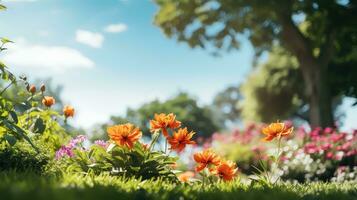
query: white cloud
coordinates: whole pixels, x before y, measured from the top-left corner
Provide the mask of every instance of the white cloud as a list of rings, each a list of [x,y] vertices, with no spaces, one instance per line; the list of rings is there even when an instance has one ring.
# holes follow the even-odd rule
[[[128,29],[127,25],[122,23],[117,23],[119,24],[111,24],[107,26],[104,30],[105,31],[109,33],[118,33],[126,31]]]
[[[43,37],[48,37],[50,34],[51,33],[47,30],[40,30],[36,33],[40,36]]]
[[[16,39],[17,42],[8,46],[8,50],[5,52],[1,58],[8,66],[18,71],[23,72],[33,72],[45,74],[58,73],[62,73],[74,69],[86,69],[93,68],[95,65],[93,61],[85,56],[79,51],[75,49],[69,47],[63,46],[49,46],[45,45],[31,44],[27,42],[23,39]]]
[[[87,45],[94,48],[98,48],[102,47],[102,42],[103,44],[104,39],[103,35],[99,33],[92,32],[85,30],[77,30],[76,33],[76,41],[83,44]]]

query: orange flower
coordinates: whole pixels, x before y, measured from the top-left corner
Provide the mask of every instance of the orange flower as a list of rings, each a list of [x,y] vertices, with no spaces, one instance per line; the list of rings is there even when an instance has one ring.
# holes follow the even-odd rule
[[[155,120],[150,120],[150,131],[153,132],[162,131],[164,136],[166,137],[170,136],[168,134],[167,128],[174,129],[175,129],[181,126],[181,122],[176,120],[176,115],[175,115],[172,113],[171,113],[167,115],[163,113],[159,114],[155,114],[154,119]]]
[[[187,171],[183,173],[178,176],[178,179],[182,182],[187,182],[192,178],[194,177],[195,173],[191,171]]]
[[[187,128],[180,128],[178,131],[173,133],[173,136],[168,138],[168,141],[171,146],[171,148],[170,149],[180,152],[189,144],[195,144],[195,142],[193,141],[191,141],[192,136],[196,133],[192,131],[190,132],[188,132]]]
[[[262,140],[266,141],[270,141],[274,139],[275,137],[279,137],[279,138],[283,136],[287,136],[291,134],[293,130],[293,127],[287,127],[284,123],[280,123],[278,122],[276,123],[272,123],[264,128],[262,129],[262,133],[267,136]]]
[[[64,107],[63,111],[64,115],[66,118],[71,117],[75,116],[74,115],[75,110],[73,110],[75,109],[71,106],[68,105]]]
[[[210,165],[214,165],[216,166],[220,164],[220,159],[218,155],[217,155],[209,149],[207,149],[202,152],[195,153],[193,157],[194,157],[194,159],[198,164],[195,169],[198,172],[202,171],[204,168]]]
[[[36,86],[35,85],[31,85],[29,89],[29,91],[31,94],[35,94],[37,89],[36,90]]]
[[[230,181],[233,180],[234,176],[236,175],[237,169],[236,164],[234,162],[230,161],[224,161],[220,163],[213,172],[213,174],[217,175],[217,176],[226,181]]]
[[[125,124],[112,126],[107,129],[108,135],[112,141],[113,140],[117,145],[122,146],[126,146],[131,149],[132,148],[133,148],[134,143],[140,139],[142,135],[142,132],[136,127],[132,124],[128,123]]]
[[[49,96],[44,96],[42,100],[42,102],[45,106],[50,107],[55,104],[55,99],[53,97]]]

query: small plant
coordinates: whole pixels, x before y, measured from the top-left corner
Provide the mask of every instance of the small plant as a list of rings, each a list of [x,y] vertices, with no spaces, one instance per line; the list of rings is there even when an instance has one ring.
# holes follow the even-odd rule
[[[263,138],[263,141],[268,142],[272,141],[276,138],[278,141],[277,147],[277,151],[272,155],[269,157],[272,159],[274,167],[271,167],[273,170],[278,168],[280,163],[280,161],[282,154],[282,145],[281,147],[282,138],[291,135],[294,129],[292,126],[288,126],[287,124],[278,122],[276,123],[272,123],[262,129],[262,134],[264,134],[266,138]],[[274,177],[271,175],[275,173],[269,173],[269,169],[265,166],[263,162],[261,162],[261,168],[262,169],[256,168],[259,173],[256,174],[257,179],[253,178],[252,179],[253,181],[257,181],[263,184],[263,185],[267,185],[270,186],[276,184],[279,180],[280,176]]]
[[[4,63],[0,62],[0,148],[0,157],[7,162],[0,162],[0,169],[5,170],[17,170],[21,171],[26,169],[42,173],[47,163],[50,163],[55,151],[60,145],[68,137],[66,131],[62,126],[63,122],[74,115],[74,110],[71,106],[66,106],[63,115],[50,108],[55,104],[56,100],[51,96],[46,96],[46,87],[43,83],[38,89],[35,84],[31,84],[26,76],[22,76],[16,77]],[[6,50],[6,44],[14,42],[5,38],[0,38],[0,53]]]
[[[167,144],[164,150],[156,150],[155,146],[161,134],[165,137],[166,144],[171,143],[170,151],[174,151],[181,152],[186,146],[194,143],[191,139],[195,132],[188,132],[186,128],[178,129],[182,124],[175,119],[175,115],[171,114],[160,114],[155,116],[154,120],[149,121],[151,122],[152,139],[150,144],[144,144],[138,140],[142,138],[142,133],[140,129],[132,124],[128,123],[108,127],[107,131],[110,141],[97,141],[87,149],[82,145],[84,141],[83,136],[72,139],[70,143],[58,150],[56,156],[60,163],[65,165],[67,170],[72,171],[93,172],[98,174],[106,171],[115,176],[132,177],[144,179],[163,179],[177,182],[177,178],[171,166],[176,163],[177,157],[169,156]]]

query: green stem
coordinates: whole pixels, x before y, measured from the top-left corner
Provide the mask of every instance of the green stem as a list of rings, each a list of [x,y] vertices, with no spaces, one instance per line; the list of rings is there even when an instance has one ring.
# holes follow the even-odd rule
[[[6,86],[0,93],[0,96],[2,96],[5,91],[14,83],[12,82]]]
[[[167,149],[168,143],[167,142],[167,138],[165,138],[165,154],[167,154]]]
[[[152,151],[160,135],[161,134],[154,133],[156,134],[153,139],[150,145],[149,150]]]
[[[278,140],[278,150],[277,154],[278,152],[275,162],[276,168],[278,169],[280,159],[281,155],[281,142],[282,136],[280,136]],[[278,177],[274,183],[273,182],[274,186],[278,181],[279,179]]]
[[[278,155],[277,156],[276,163],[277,165],[280,159],[281,153],[281,151],[280,153],[281,149],[281,142],[282,136],[280,136],[278,142]]]

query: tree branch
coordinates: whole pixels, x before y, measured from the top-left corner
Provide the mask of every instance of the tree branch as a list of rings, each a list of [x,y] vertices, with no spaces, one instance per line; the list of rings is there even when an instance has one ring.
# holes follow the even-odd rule
[[[308,38],[307,38],[303,35],[299,29],[293,22],[291,18],[291,15],[287,13],[277,13],[278,17],[279,22],[280,21],[282,28],[281,36],[284,43],[291,52],[296,55],[296,56],[300,62],[303,61],[307,61],[310,63],[307,65],[301,63],[301,67],[304,68],[309,67],[313,67],[310,65],[314,62],[314,58],[312,52],[311,43]]]

